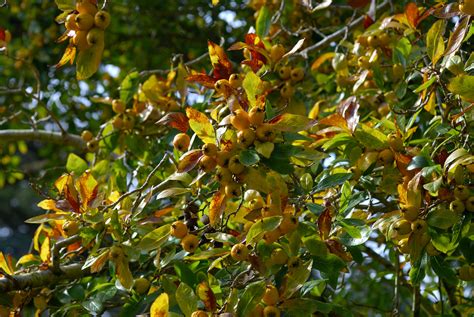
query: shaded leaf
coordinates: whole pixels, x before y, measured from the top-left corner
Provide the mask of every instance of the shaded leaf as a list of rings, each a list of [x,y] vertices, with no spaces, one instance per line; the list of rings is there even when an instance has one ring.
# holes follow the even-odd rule
[[[264,7],[260,8],[256,22],[256,34],[261,37],[265,37],[268,33],[270,28],[272,15],[270,11],[267,6],[262,6]]]
[[[192,288],[185,283],[180,283],[175,293],[176,299],[181,310],[186,317],[190,317],[193,312],[198,309],[198,298],[195,294]]]
[[[448,89],[453,93],[459,95],[464,99],[468,101],[474,101],[474,76],[466,75],[458,75],[460,76],[453,77],[450,81],[448,85]]]
[[[168,113],[157,122],[157,124],[160,124],[172,127],[177,129],[184,133],[186,133],[189,127],[189,119],[183,113],[179,112],[170,112],[172,113]]]
[[[144,236],[141,240],[138,245],[138,248],[144,251],[150,251],[158,248],[165,242],[166,242],[170,234],[170,230],[171,226],[168,224],[166,224],[150,232]]]
[[[465,36],[469,29],[469,24],[470,18],[471,17],[466,15],[459,21],[454,30],[452,34],[450,35],[446,49],[444,53],[445,56],[452,54],[458,51],[460,47]]]
[[[332,224],[332,220],[331,213],[329,208],[326,208],[321,214],[318,218],[317,224],[318,224],[319,233],[322,240],[326,240],[329,236]]]
[[[428,31],[426,40],[427,44],[427,53],[431,60],[433,64],[436,64],[438,60],[442,57],[445,49],[444,40],[443,36],[445,32],[446,24],[445,20],[437,20]]]
[[[243,293],[238,302],[236,311],[238,316],[249,316],[249,315],[255,307],[260,301],[262,299],[265,292],[266,282],[264,281],[258,281],[247,285]]]
[[[197,287],[197,291],[196,292],[200,300],[202,300],[207,310],[212,311],[216,310],[217,304],[216,298],[214,293],[206,281],[202,281],[204,282],[199,283]]]
[[[193,169],[197,164],[199,160],[202,156],[203,154],[201,150],[200,149],[197,149],[189,151],[182,156],[181,156],[180,160],[178,164],[178,172],[180,173],[184,173],[189,171]]]

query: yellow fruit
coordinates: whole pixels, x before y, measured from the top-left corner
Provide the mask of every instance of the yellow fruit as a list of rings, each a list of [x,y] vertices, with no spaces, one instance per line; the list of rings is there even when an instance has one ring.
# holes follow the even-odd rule
[[[256,132],[249,128],[248,129],[242,130],[238,132],[237,137],[238,144],[246,148],[253,144],[256,137]]]
[[[283,235],[293,231],[297,228],[298,224],[298,218],[294,215],[292,215],[287,213],[283,215],[283,218],[281,222],[279,227],[280,231]]]
[[[303,68],[301,67],[297,67],[293,69],[292,68],[290,76],[292,81],[297,82],[303,80],[305,73]]]
[[[87,41],[87,31],[76,31],[76,32],[72,39],[73,44],[76,46],[79,51],[82,51],[87,49],[91,47]]]
[[[192,253],[198,248],[199,244],[199,240],[197,236],[192,234],[188,234],[182,239],[181,244],[181,245],[186,252]]]
[[[225,79],[221,79],[217,81],[214,86],[216,92],[219,93],[224,93],[226,90],[230,85],[229,81]]]
[[[244,172],[245,168],[245,166],[241,163],[238,155],[234,155],[236,156],[231,157],[228,164],[228,168],[231,173],[235,175],[238,175]]]
[[[204,155],[212,157],[216,156],[218,149],[217,145],[216,145],[212,143],[207,143],[203,145],[201,149],[202,149]]]
[[[93,27],[94,23],[94,16],[90,14],[86,13],[80,13],[75,17],[75,21],[78,29],[83,31],[87,31],[91,29]]]
[[[75,21],[77,15],[75,14],[69,14],[66,19],[65,24],[66,29],[69,30],[78,30],[77,25]]]
[[[249,317],[262,317],[263,315],[264,307],[260,305],[257,305],[250,313]]]
[[[135,122],[135,118],[130,115],[125,115],[123,118],[123,129],[128,130],[129,130],[133,129]]]
[[[239,261],[244,261],[247,259],[249,251],[245,244],[240,243],[235,245],[234,245],[231,250],[231,256],[234,260]]]
[[[199,163],[200,168],[206,173],[208,173],[214,170],[217,164],[214,158],[209,156],[204,155],[200,160]]]
[[[109,26],[110,22],[110,15],[108,12],[104,11],[99,11],[95,14],[94,18],[94,22],[95,26],[101,29],[105,29]]]
[[[181,152],[186,151],[188,148],[190,144],[190,137],[185,133],[180,133],[176,135],[173,140],[173,144],[174,148]]]
[[[92,46],[97,44],[100,45],[104,43],[104,32],[102,29],[98,28],[93,28],[88,32],[87,36],[87,40],[88,44]]]
[[[250,209],[250,210],[254,210],[258,209],[263,208],[264,205],[263,200],[262,198],[254,198],[249,201],[248,205]]]
[[[236,183],[230,183],[225,186],[225,193],[227,197],[232,198],[233,198],[241,196],[242,192],[241,190],[241,186]]]
[[[263,236],[263,240],[264,240],[266,244],[270,244],[276,242],[279,238],[281,235],[279,230],[278,229],[274,229],[274,230],[266,232]]]
[[[7,42],[7,44],[11,41],[12,35],[10,31],[9,30],[5,30],[4,33],[4,40],[6,44]]]
[[[358,37],[357,42],[360,42],[358,43],[362,46],[368,46],[368,38],[365,36],[362,35]]]
[[[113,127],[116,129],[122,129],[123,125],[123,120],[120,116],[116,116],[116,118],[115,116],[112,122]]]
[[[360,56],[357,61],[357,63],[359,67],[364,69],[368,69],[370,66],[369,58],[365,56]]]
[[[264,295],[262,299],[262,300],[265,304],[269,306],[273,306],[278,303],[279,299],[279,293],[276,287],[272,285],[267,285],[265,291]]]
[[[452,212],[459,215],[463,213],[465,209],[465,206],[463,202],[459,199],[455,199],[450,203],[449,207]]]
[[[474,196],[470,196],[465,202],[465,206],[466,210],[470,212],[474,212]]]
[[[380,41],[377,35],[372,35],[367,38],[367,42],[370,47],[374,48],[380,45]]]
[[[394,155],[391,149],[384,149],[378,153],[378,158],[383,164],[385,166],[392,164],[394,160]]]
[[[459,10],[464,13],[468,15],[474,15],[474,1],[472,0],[464,0],[462,4],[459,5]]]
[[[94,140],[89,141],[86,145],[89,152],[97,152],[99,148],[99,143],[98,141],[94,139]]]
[[[418,208],[414,206],[407,206],[407,208],[403,210],[402,209],[403,215],[403,217],[407,220],[411,222],[416,220],[418,217],[420,211],[419,208]]]
[[[421,233],[426,231],[427,227],[427,225],[425,221],[421,219],[418,219],[411,224],[411,228],[414,233]]]
[[[285,49],[283,45],[279,44],[276,44],[272,46],[270,52],[270,56],[271,60],[275,63],[279,61],[285,53]]]
[[[143,295],[147,293],[149,289],[151,284],[149,280],[143,277],[137,279],[136,280],[135,278],[133,288],[138,294]]]
[[[404,235],[408,234],[412,231],[411,224],[410,222],[404,219],[398,221],[394,224],[393,228],[397,233],[399,235]]]
[[[126,109],[126,107],[124,103],[119,99],[114,99],[112,102],[112,109],[115,113],[120,114],[124,113]]]
[[[379,39],[380,45],[385,47],[386,46],[389,44],[390,44],[390,35],[386,33],[382,33],[381,35],[380,33]]]
[[[280,70],[279,68],[278,73],[281,79],[285,80],[290,78],[291,74],[291,68],[287,66],[282,66],[284,67],[280,67]]]
[[[275,132],[273,128],[270,124],[264,123],[257,127],[256,132],[256,136],[259,141],[264,142],[273,142],[276,136]]]
[[[398,248],[400,252],[404,254],[408,254],[410,252],[410,248],[408,242],[409,241],[408,238],[403,238],[405,239],[401,239],[398,243]]]
[[[249,122],[254,126],[258,126],[262,124],[264,122],[265,116],[265,111],[263,108],[255,106],[250,110],[248,114],[249,118]]]
[[[454,192],[454,196],[458,199],[463,201],[469,198],[470,194],[470,192],[469,187],[468,187],[464,185],[459,185],[455,187]]]
[[[217,164],[222,167],[227,167],[230,159],[232,155],[230,152],[226,151],[218,151],[215,157]]]
[[[76,3],[76,9],[80,14],[85,13],[89,14],[93,16],[97,13],[98,10],[96,5],[92,4],[89,0],[78,0]]]
[[[244,130],[250,127],[250,123],[248,113],[241,109],[237,109],[231,117],[230,121],[233,127],[239,131]]]
[[[229,83],[232,88],[236,89],[242,86],[242,78],[240,74],[239,74],[233,73],[235,74],[231,74],[229,78]]]
[[[181,221],[176,221],[171,225],[170,234],[173,236],[180,239],[184,238],[188,233],[188,229],[186,225],[186,224]]]
[[[280,248],[278,248],[273,250],[270,257],[270,261],[272,264],[273,265],[282,265],[286,264],[288,260],[288,256],[286,252],[282,249]]]
[[[216,171],[215,176],[216,181],[224,185],[230,183],[232,180],[232,174],[227,168],[223,168],[219,167]]]
[[[72,236],[78,233],[79,231],[79,223],[76,221],[72,220],[68,220],[63,223],[62,228],[66,235],[68,236]]]
[[[207,312],[200,310],[196,310],[198,311],[194,311],[191,315],[191,317],[208,317],[208,316]]]
[[[81,134],[81,137],[83,141],[87,142],[93,139],[94,136],[92,132],[88,130],[84,130]]]
[[[280,93],[283,98],[287,99],[291,98],[294,94],[294,89],[290,82],[286,82],[280,90]]]

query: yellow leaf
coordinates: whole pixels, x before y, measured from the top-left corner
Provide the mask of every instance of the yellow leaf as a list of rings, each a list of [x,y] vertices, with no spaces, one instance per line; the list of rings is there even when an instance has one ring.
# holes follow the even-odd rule
[[[1,269],[8,274],[12,275],[14,273],[10,265],[9,261],[6,260],[8,259],[4,256],[3,252],[0,251],[0,269]]]
[[[51,199],[45,199],[37,204],[37,206],[45,210],[52,210],[58,212],[58,211],[60,212],[61,210],[57,208],[56,207],[56,201]]]
[[[214,226],[220,219],[226,205],[226,196],[222,190],[221,190],[214,194],[214,195],[211,200],[209,210],[209,217],[211,226]]]
[[[435,108],[436,106],[436,95],[435,93],[431,93],[431,94],[428,101],[424,106],[424,109],[431,114],[434,115],[436,114]]]
[[[419,172],[408,182],[407,189],[407,205],[419,208],[421,207],[422,200],[421,183],[421,172]]]
[[[212,0],[212,5],[214,6],[218,5],[220,0]]]
[[[86,172],[81,175],[76,184],[79,189],[83,206],[83,207],[87,207],[91,201],[95,199],[97,195],[98,188],[98,184],[94,177],[93,177],[91,173],[87,172]]]
[[[129,267],[129,263],[128,262],[124,256],[120,257],[114,261],[116,266],[116,274],[122,286],[127,289],[131,289],[132,288],[134,279]]]
[[[121,194],[117,191],[112,191],[114,192],[111,192],[107,199],[108,201],[108,203],[114,203],[120,198]]]
[[[169,298],[167,294],[168,293],[162,293],[161,295],[157,297],[155,301],[153,303],[150,310],[150,317],[168,317],[169,303]]]
[[[67,174],[64,174],[58,178],[55,182],[54,185],[56,189],[57,189],[59,193],[62,193],[64,188],[68,181],[68,178],[71,176]]]
[[[322,64],[326,61],[332,59],[335,55],[335,53],[333,52],[327,52],[329,53],[325,53],[316,59],[313,63],[311,67],[312,72],[313,71],[317,71]]]
[[[39,262],[38,256],[31,254],[26,254],[19,259],[16,264],[18,266],[22,266],[20,265],[26,264],[30,262]]]
[[[79,51],[76,62],[76,76],[78,80],[84,80],[90,77],[97,72],[100,65],[104,48],[104,44],[105,43],[101,42],[85,50]]]
[[[57,68],[59,68],[63,66],[69,62],[71,64],[73,63],[75,58],[76,52],[76,47],[73,45],[69,45],[66,49],[61,59],[55,66]]]
[[[50,261],[51,254],[50,245],[50,238],[48,237],[47,236],[41,245],[40,254],[40,256],[41,260],[45,263],[49,263]]]
[[[215,132],[209,118],[204,114],[195,109],[188,107],[186,110],[187,117],[189,118],[189,123],[190,127],[196,134],[204,143],[211,143],[216,144],[216,139]]]

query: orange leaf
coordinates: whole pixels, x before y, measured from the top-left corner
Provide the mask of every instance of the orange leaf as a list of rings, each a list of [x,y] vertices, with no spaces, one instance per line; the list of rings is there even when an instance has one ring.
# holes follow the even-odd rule
[[[317,71],[322,64],[328,60],[331,60],[335,55],[335,53],[333,52],[329,52],[323,54],[316,59],[311,66],[311,70],[313,71]]]
[[[11,257],[9,256],[6,258],[4,254],[0,250],[0,269],[1,269],[8,274],[12,275],[14,272],[12,268]]]
[[[228,79],[232,71],[232,66],[227,56],[222,48],[218,45],[212,41],[208,41],[208,46],[209,54],[212,65],[214,69],[214,79],[221,79],[223,78]]]
[[[91,272],[92,273],[96,273],[101,271],[107,261],[109,257],[109,252],[103,252],[102,254],[95,258],[95,259],[93,263],[90,268]]]
[[[189,171],[193,169],[197,164],[199,160],[203,154],[201,150],[200,149],[197,149],[189,151],[182,156],[181,156],[180,160],[178,164],[178,172],[180,173],[184,173]]]
[[[329,236],[329,235],[331,228],[332,220],[329,208],[326,208],[319,217],[318,220],[318,225],[320,236],[323,240],[326,240]]]
[[[416,4],[416,3],[411,2],[406,6],[405,13],[408,21],[410,25],[414,28],[416,28],[418,24],[419,20],[419,10]]]
[[[211,123],[209,118],[203,113],[189,106],[186,110],[187,117],[189,118],[189,126],[204,143],[216,143],[216,138],[214,129]]]
[[[217,223],[221,216],[225,208],[226,204],[226,199],[225,193],[221,190],[216,193],[213,196],[210,203],[209,212],[210,225],[213,226]]]
[[[338,113],[334,113],[336,114],[332,114],[320,120],[319,119],[319,124],[338,127],[345,130],[348,130],[347,122],[346,121],[342,115]]]
[[[150,312],[150,317],[166,317],[168,316],[169,304],[169,298],[167,294],[168,293],[162,293],[156,298],[151,307]]]
[[[154,216],[158,218],[163,216],[169,213],[175,209],[175,207],[166,207],[168,208],[164,208],[160,210],[154,212]]]
[[[197,287],[197,291],[196,292],[199,298],[203,301],[205,306],[208,311],[213,311],[217,308],[216,298],[212,290],[209,286],[207,282],[203,281],[203,282],[199,283]]]
[[[78,181],[79,188],[83,207],[87,207],[97,196],[98,190],[98,184],[97,182],[90,172],[84,172],[80,177]]]
[[[345,251],[342,245],[339,241],[333,240],[327,240],[326,243],[327,246],[329,251],[334,254],[338,256],[342,259],[347,262],[352,261],[352,257],[351,254]]]
[[[37,206],[45,210],[52,210],[58,212],[62,211],[56,207],[56,201],[55,201],[51,199],[45,199],[37,204]]]
[[[184,133],[188,130],[189,126],[189,121],[187,117],[182,113],[178,112],[170,112],[172,113],[168,113],[156,123],[166,125],[177,129]]]
[[[214,89],[214,85],[217,80],[214,78],[204,73],[199,73],[197,74],[193,74],[186,77],[186,80],[190,82],[196,82],[208,88]]]

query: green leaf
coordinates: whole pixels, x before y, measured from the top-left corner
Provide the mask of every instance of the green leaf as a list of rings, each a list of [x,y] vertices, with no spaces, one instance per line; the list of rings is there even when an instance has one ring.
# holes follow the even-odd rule
[[[474,76],[466,75],[461,75],[455,77],[451,79],[449,84],[448,85],[448,90],[455,94],[459,95],[464,99],[468,101],[474,101]]]
[[[70,153],[67,160],[66,167],[66,168],[68,172],[73,172],[77,175],[78,175],[82,174],[86,169],[87,171],[88,166],[87,162],[80,157],[73,153]]]
[[[448,204],[439,204],[431,210],[428,216],[427,221],[429,226],[438,228],[443,229],[447,229],[451,227],[455,224],[460,220],[461,216],[451,211],[447,205]]]
[[[264,234],[264,233],[275,229],[280,225],[282,218],[281,216],[275,216],[271,217],[267,217],[260,220],[253,224],[248,233],[247,236],[246,240],[248,244],[251,244],[258,241]]]
[[[254,72],[250,71],[246,74],[242,85],[247,95],[247,97],[251,106],[250,108],[255,106],[256,102],[256,96],[258,92],[258,88],[261,84],[261,80],[259,76],[257,76]]]
[[[80,50],[77,56],[76,63],[76,76],[77,80],[84,80],[89,78],[96,73],[100,66],[102,55],[104,48],[104,44],[105,43],[101,42],[85,50]]]
[[[364,124],[359,124],[360,128],[357,129],[354,134],[357,140],[363,145],[367,147],[375,150],[379,150],[383,149],[387,147],[387,139],[386,135],[379,131]]]
[[[340,237],[340,242],[347,246],[355,246],[360,245],[366,242],[369,238],[372,231],[369,227],[364,224],[357,224],[357,222],[361,220],[355,219],[343,219],[337,223],[343,227],[345,232],[342,233]]]
[[[442,278],[448,283],[452,285],[456,285],[458,283],[458,279],[454,271],[450,268],[448,263],[446,263],[442,257],[438,256],[433,256],[435,257],[430,257],[430,261],[431,267],[436,274],[440,277]]]
[[[270,28],[272,15],[270,11],[266,6],[262,6],[264,7],[260,8],[258,16],[256,22],[256,34],[261,38],[265,37],[268,33]]]
[[[138,245],[138,248],[142,250],[143,251],[150,251],[158,248],[165,242],[166,242],[170,234],[170,229],[171,225],[167,224],[160,227],[152,231],[144,236]]]
[[[61,220],[68,219],[70,216],[66,214],[61,214],[52,213],[48,214],[44,214],[32,217],[24,221],[27,223],[34,224],[39,224],[43,223],[48,222],[51,220]]]
[[[435,81],[436,83],[437,78],[436,76],[432,76],[430,79],[422,84],[413,91],[415,93],[419,93],[425,90],[431,86]]]
[[[322,191],[329,188],[335,187],[341,185],[346,181],[352,178],[353,174],[351,173],[335,173],[337,174],[330,175],[320,180],[313,190],[314,193]]]
[[[255,151],[251,150],[244,150],[240,152],[239,159],[242,164],[246,166],[250,166],[255,164],[259,162],[260,158],[258,154]]]
[[[237,238],[234,236],[233,235],[221,232],[217,232],[213,233],[209,233],[205,234],[205,237],[208,239],[224,243],[236,244],[239,242]]]
[[[418,260],[414,263],[412,263],[412,266],[409,273],[410,281],[412,285],[419,285],[425,276],[426,264],[426,255],[423,256],[423,257]]]
[[[76,0],[55,0],[55,2],[58,8],[59,9],[63,11],[71,10],[75,10],[75,8]]]
[[[180,283],[180,284],[176,291],[175,296],[182,313],[187,317],[190,317],[195,310],[197,310],[198,306],[197,304],[199,300],[195,294],[192,288],[185,283]]]
[[[139,78],[139,74],[137,71],[133,71],[126,76],[122,82],[119,89],[120,91],[120,99],[126,104],[132,99],[134,94],[136,93],[138,87],[140,76]]]
[[[189,118],[189,126],[204,143],[211,143],[215,144],[216,140],[215,132],[209,118],[203,113],[193,108],[189,107],[186,110],[187,117]]]
[[[275,147],[275,144],[271,142],[259,143],[261,142],[255,142],[255,150],[264,157],[269,159]]]
[[[290,271],[287,275],[287,283],[284,294],[280,295],[284,298],[290,298],[293,294],[299,290],[308,279],[310,275],[312,267],[313,261],[312,259],[303,263],[295,269]]]
[[[280,115],[275,118],[273,118],[270,122],[275,130],[290,132],[297,132],[309,129],[316,124],[316,120],[313,120],[305,116],[296,114],[289,113],[285,113]]]
[[[193,287],[197,284],[196,274],[195,274],[184,262],[180,261],[174,264],[175,273],[179,279],[180,280],[188,285],[188,286]]]
[[[249,316],[251,312],[260,301],[263,297],[265,291],[266,285],[266,281],[259,281],[250,284],[246,287],[243,293],[238,302],[237,307],[237,311],[236,309],[237,316]]]
[[[445,48],[444,39],[443,35],[445,34],[446,23],[444,19],[440,19],[433,24],[427,34],[426,42],[427,48],[427,53],[431,60],[434,66],[439,59],[443,56]]]
[[[419,155],[412,158],[412,159],[408,165],[407,168],[407,170],[412,170],[429,166],[432,164],[431,160],[428,159],[424,156]]]
[[[206,260],[215,257],[219,257],[230,253],[228,249],[218,248],[213,248],[208,250],[207,250],[187,256],[184,258],[187,260],[193,261],[197,261]]]

